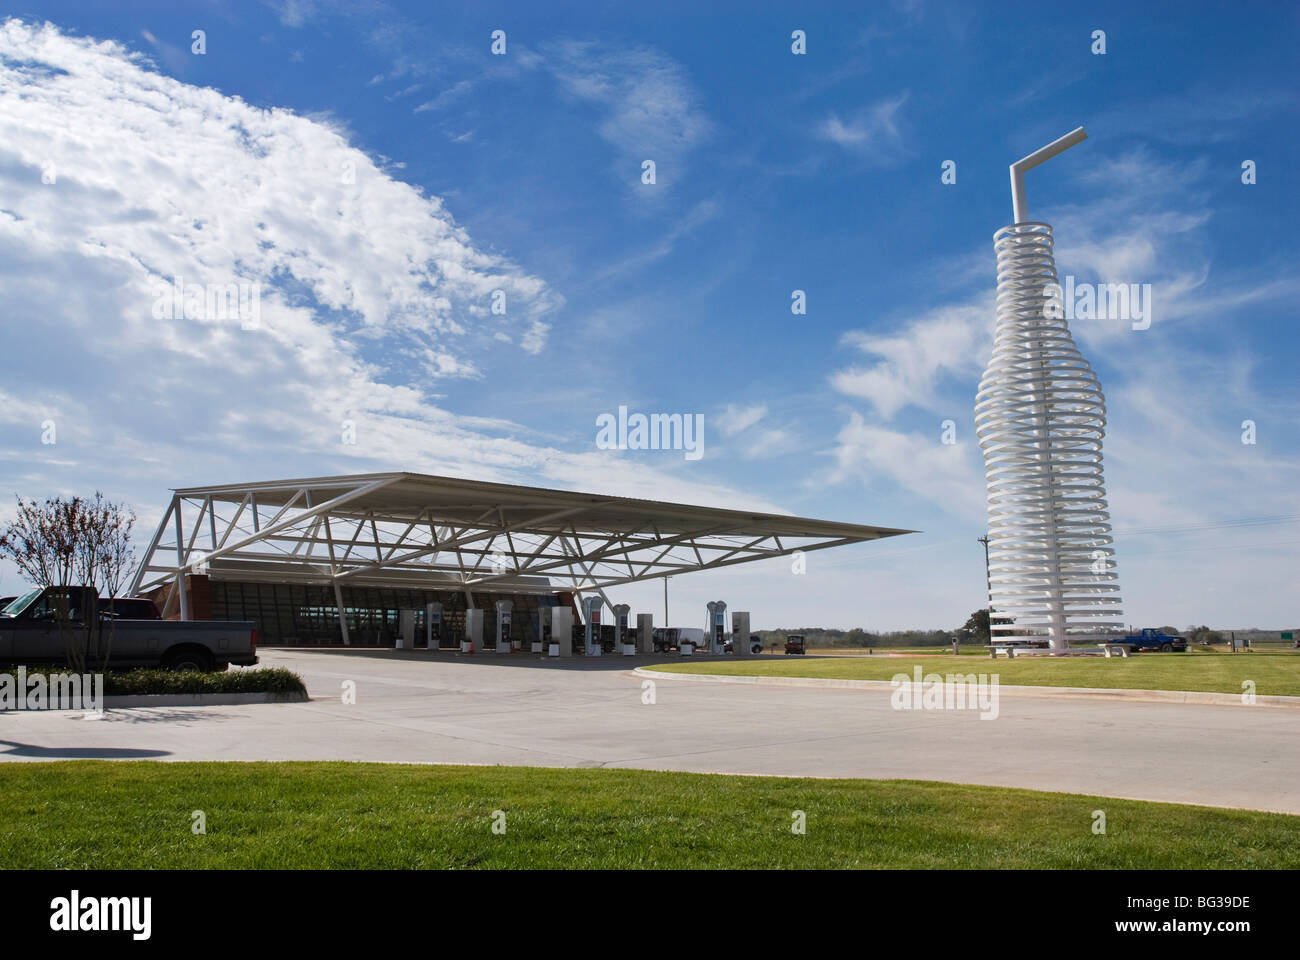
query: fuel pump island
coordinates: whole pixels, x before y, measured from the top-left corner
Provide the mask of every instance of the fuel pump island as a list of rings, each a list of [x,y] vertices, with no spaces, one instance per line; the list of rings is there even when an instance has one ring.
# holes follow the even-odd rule
[[[734,610],[728,622],[726,601],[710,601],[706,606],[706,630],[683,628],[655,628],[652,613],[637,613],[635,629],[629,628],[631,606],[621,603],[612,605],[612,622],[606,625],[604,617],[605,598],[588,594],[577,603],[582,613],[581,650],[575,650],[574,608],[565,604],[539,606],[534,624],[524,622],[529,652],[547,657],[622,655],[631,656],[662,653],[752,656],[761,653],[761,642],[750,633],[750,613]],[[463,638],[458,642],[461,653],[477,653],[490,650],[499,655],[522,651],[525,641],[516,636],[516,622],[512,600],[504,599],[495,602],[496,621],[490,648],[484,646],[484,610],[471,608],[465,611]],[[439,650],[446,639],[442,603],[429,603],[425,612],[426,649]]]

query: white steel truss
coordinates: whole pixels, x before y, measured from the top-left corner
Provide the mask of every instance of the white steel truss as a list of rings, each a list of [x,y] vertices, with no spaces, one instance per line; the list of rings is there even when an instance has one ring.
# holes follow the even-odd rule
[[[171,583],[169,598],[186,572],[263,581],[515,592],[603,591],[618,585],[898,535],[914,531],[405,473],[392,473],[289,480],[177,490],[146,551],[132,586],[133,595]],[[189,619],[186,591],[181,590],[181,617]]]

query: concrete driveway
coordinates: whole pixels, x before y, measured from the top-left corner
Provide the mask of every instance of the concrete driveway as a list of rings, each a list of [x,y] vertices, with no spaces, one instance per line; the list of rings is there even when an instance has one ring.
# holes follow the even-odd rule
[[[1098,702],[1002,697],[998,720],[985,721],[975,711],[896,711],[885,692],[657,680],[652,703],[644,703],[643,678],[629,671],[647,659],[612,657],[549,662],[529,654],[460,656],[412,651],[262,650],[262,666],[283,666],[302,674],[312,697],[311,703],[112,709],[99,719],[78,713],[0,713],[0,760],[21,761],[92,757],[174,760],[337,760],[637,768],[742,774],[939,780],[1300,813],[1300,710],[1131,702]],[[345,684],[354,684],[356,703],[343,703]]]

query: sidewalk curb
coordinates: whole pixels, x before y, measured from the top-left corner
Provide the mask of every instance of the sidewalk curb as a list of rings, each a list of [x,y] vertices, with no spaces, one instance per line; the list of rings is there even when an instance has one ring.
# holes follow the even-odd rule
[[[104,696],[103,701],[104,709],[165,706],[212,706],[263,703],[308,702],[307,693],[286,693],[258,692],[254,693],[225,693]]]
[[[1020,686],[998,683],[999,694],[1030,698],[1057,699],[1107,700],[1229,706],[1245,706],[1239,694],[1213,692],[1031,686]],[[750,676],[672,673],[639,666],[633,673],[659,678],[700,682],[757,684],[830,689],[850,689],[884,691],[896,689],[892,681],[771,676]],[[1288,709],[1300,709],[1300,697],[1268,695],[1256,695],[1254,705]]]

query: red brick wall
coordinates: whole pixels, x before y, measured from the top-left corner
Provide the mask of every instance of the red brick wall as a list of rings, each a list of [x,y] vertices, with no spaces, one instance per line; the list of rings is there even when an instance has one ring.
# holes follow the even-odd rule
[[[209,579],[206,575],[187,574],[184,578],[184,584],[188,597],[190,608],[190,617],[194,620],[211,620],[211,595]],[[168,583],[143,594],[154,601],[164,619],[173,620],[180,620],[180,606],[177,598],[173,598],[170,609],[163,608],[173,587]]]

